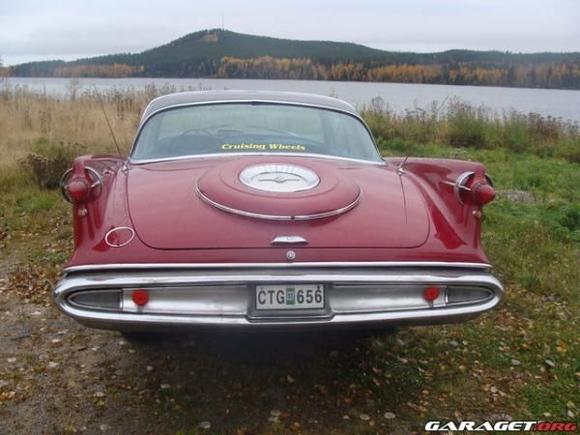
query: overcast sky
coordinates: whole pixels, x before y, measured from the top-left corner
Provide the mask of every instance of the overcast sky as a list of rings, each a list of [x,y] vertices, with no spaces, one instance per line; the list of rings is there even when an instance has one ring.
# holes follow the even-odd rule
[[[222,13],[225,28],[239,32],[286,38],[349,41],[387,50],[428,52],[456,48],[509,50],[514,51],[580,51],[580,0],[322,0],[233,1],[229,0],[196,1],[176,0],[150,1],[138,0],[0,0],[0,56],[6,64],[15,64],[27,61],[49,59],[68,59],[121,52],[138,52],[164,43],[194,31],[222,26]]]

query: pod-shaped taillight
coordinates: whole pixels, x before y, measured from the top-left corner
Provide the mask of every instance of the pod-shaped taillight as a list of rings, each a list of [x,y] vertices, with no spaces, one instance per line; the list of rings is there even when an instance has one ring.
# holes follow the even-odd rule
[[[60,182],[61,192],[66,200],[74,204],[82,204],[99,195],[102,189],[103,184],[101,175],[93,168],[86,166],[79,171],[79,173],[74,172],[74,168],[71,168],[66,171],[61,178]]]
[[[456,199],[462,204],[467,202],[471,202],[481,206],[488,204],[495,198],[496,194],[490,177],[486,174],[484,175],[483,180],[477,178],[475,172],[465,172],[460,174],[453,185]]]
[[[80,179],[74,179],[65,184],[64,188],[68,197],[72,203],[79,204],[87,201],[90,197],[91,192],[91,188],[89,184],[86,180]]]
[[[485,205],[493,201],[496,195],[495,189],[491,185],[486,182],[482,182],[477,184],[471,188],[471,194],[473,201],[477,204],[481,205]]]

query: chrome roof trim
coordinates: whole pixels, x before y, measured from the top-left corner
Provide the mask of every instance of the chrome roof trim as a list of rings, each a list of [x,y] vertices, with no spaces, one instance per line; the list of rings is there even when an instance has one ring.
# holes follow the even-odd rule
[[[288,215],[271,215],[252,212],[232,208],[216,202],[212,200],[202,193],[196,184],[195,190],[199,197],[208,204],[222,211],[241,216],[266,220],[289,221],[302,221],[326,218],[339,215],[348,211],[355,207],[360,200],[361,193],[360,191],[355,199],[349,205],[337,209],[326,212],[308,215],[296,215],[292,216]]]
[[[259,155],[276,157],[277,156],[286,156],[309,157],[352,162],[382,166],[386,166],[389,164],[383,160],[379,161],[357,159],[345,157],[311,153],[296,153],[278,152],[274,153],[260,152],[232,152],[228,153],[211,153],[190,155],[152,159],[144,159],[140,160],[129,157],[128,162],[134,165],[141,165],[151,163],[158,163],[170,161],[174,161],[191,159],[212,158],[239,156],[252,156]]]
[[[460,262],[424,261],[387,261],[385,262],[305,262],[283,263],[145,263],[107,264],[89,265],[69,266],[64,269],[65,273],[85,271],[119,270],[134,269],[233,269],[247,268],[249,269],[262,268],[266,269],[271,268],[304,268],[327,267],[340,267],[344,268],[353,267],[373,268],[376,267],[399,268],[417,267],[426,268],[450,268],[473,269],[491,269],[492,265],[488,263]]]
[[[356,113],[356,110],[353,105],[341,99],[320,94],[286,91],[244,90],[207,90],[203,91],[190,91],[178,92],[162,95],[151,100],[143,112],[145,116],[152,112],[160,109],[178,104],[199,103],[209,103],[218,102],[226,100],[237,100],[235,101],[248,100],[283,101],[294,103],[313,104],[335,108]]]
[[[178,103],[165,106],[148,113],[144,112],[145,116],[139,121],[138,130],[139,130],[154,116],[158,113],[173,109],[187,107],[210,105],[233,104],[249,104],[282,105],[322,109],[342,113],[357,119],[363,123],[370,133],[370,130],[363,119],[357,112],[345,110],[337,107],[326,105],[279,100],[249,99],[238,100],[232,99],[223,99],[225,100],[203,101],[198,102]]]
[[[146,109],[142,118],[139,123],[138,130],[140,130],[145,123],[155,115],[161,112],[178,108],[199,106],[208,105],[233,104],[246,104],[285,105],[311,108],[315,108],[342,113],[355,118],[360,121],[368,128],[364,120],[356,111],[352,111],[329,105],[291,101],[281,100],[273,100],[252,98],[246,99],[229,99],[225,98],[221,100],[217,100],[190,102],[177,103],[164,106],[149,112],[147,110],[149,106]]]

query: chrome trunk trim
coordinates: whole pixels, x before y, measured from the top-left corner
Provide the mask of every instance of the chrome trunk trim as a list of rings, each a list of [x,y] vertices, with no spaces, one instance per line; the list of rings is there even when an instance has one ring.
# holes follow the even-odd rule
[[[448,268],[471,269],[491,269],[491,264],[487,263],[463,262],[421,261],[387,261],[385,262],[306,262],[284,263],[121,263],[83,265],[71,266],[64,268],[64,273],[69,273],[85,271],[119,270],[144,269],[176,269],[180,270],[187,269],[235,269],[246,268],[250,269],[263,268],[316,268],[320,267],[327,268],[346,268],[350,267],[357,268],[375,268],[379,267],[392,268]]]
[[[258,213],[237,209],[215,202],[202,193],[198,186],[196,185],[195,190],[202,201],[222,211],[241,216],[259,219],[283,221],[302,221],[326,218],[342,214],[354,208],[359,203],[361,194],[360,191],[356,198],[349,204],[341,208],[321,213],[306,215],[271,215]]]
[[[209,153],[189,155],[171,157],[144,159],[134,159],[130,157],[128,161],[131,165],[139,166],[154,163],[159,163],[193,159],[207,159],[245,156],[298,157],[310,157],[318,159],[335,160],[349,162],[366,164],[378,166],[386,166],[389,164],[384,161],[373,161],[337,156],[313,153],[306,153],[272,152],[229,152],[225,153]]]
[[[272,245],[282,245],[303,244],[308,244],[308,242],[304,237],[295,235],[291,235],[293,236],[277,236],[269,243]]]

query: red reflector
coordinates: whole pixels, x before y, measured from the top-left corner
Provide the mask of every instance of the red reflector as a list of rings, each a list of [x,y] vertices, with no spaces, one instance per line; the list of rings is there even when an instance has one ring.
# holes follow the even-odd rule
[[[491,185],[482,183],[474,187],[473,191],[474,201],[479,204],[484,205],[490,203],[495,198],[496,194],[495,189]]]
[[[424,289],[423,294],[424,299],[429,302],[432,302],[437,299],[440,295],[440,289],[437,287],[428,287]]]
[[[140,289],[132,292],[132,299],[135,304],[139,306],[141,306],[146,305],[149,301],[149,294],[146,290]]]

